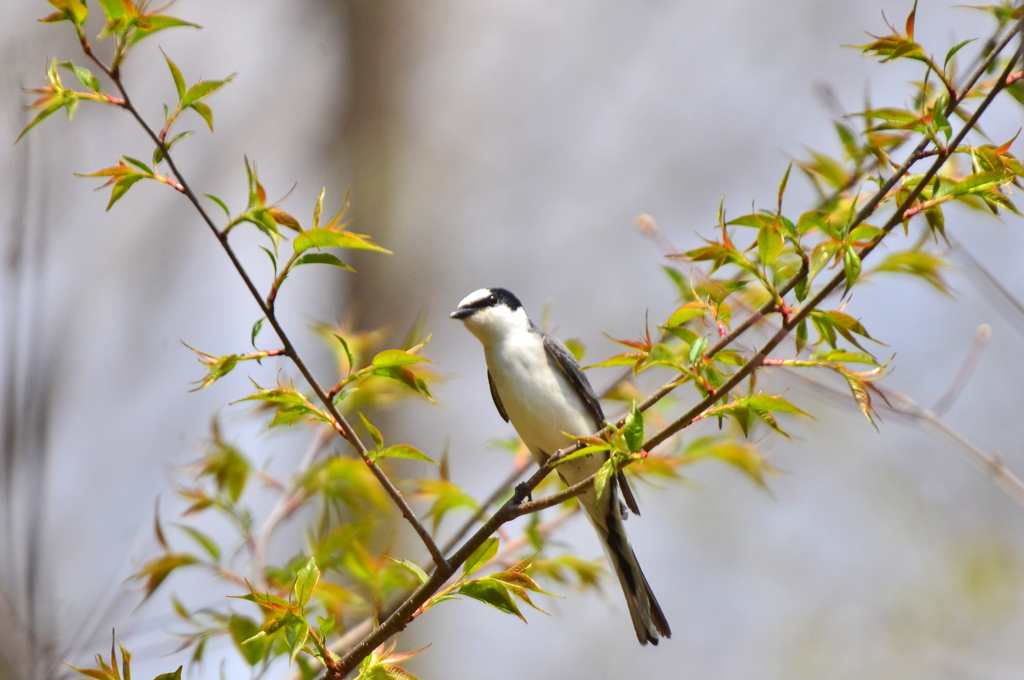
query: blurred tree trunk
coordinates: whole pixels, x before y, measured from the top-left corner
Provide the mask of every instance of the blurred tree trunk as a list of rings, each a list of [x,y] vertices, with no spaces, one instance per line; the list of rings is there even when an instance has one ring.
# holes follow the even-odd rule
[[[414,53],[413,40],[419,14],[426,11],[418,5],[394,0],[344,0],[349,30],[349,108],[342,124],[342,139],[350,169],[349,180],[355,231],[372,234],[375,240],[392,249],[400,248],[394,221],[396,198],[399,191],[397,172],[403,151],[399,95]],[[350,309],[354,311],[351,317],[359,327],[372,328],[387,322],[394,324],[410,323],[419,310],[413,307],[416,297],[403,292],[403,273],[389,261],[372,254],[360,254],[359,274],[351,279]],[[405,328],[391,329],[402,334]]]

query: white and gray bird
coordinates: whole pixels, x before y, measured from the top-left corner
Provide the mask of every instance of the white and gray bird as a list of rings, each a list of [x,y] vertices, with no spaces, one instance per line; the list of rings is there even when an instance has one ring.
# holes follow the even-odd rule
[[[580,436],[593,434],[604,426],[604,416],[598,398],[570,351],[557,339],[544,333],[531,322],[517,297],[503,287],[476,290],[461,301],[450,318],[462,320],[469,331],[480,340],[484,348],[491,395],[501,417],[511,423],[538,463],[542,463],[553,453],[574,443],[565,433]],[[608,485],[599,499],[593,487],[578,497],[598,534],[608,558],[619,579],[637,636],[641,644],[657,644],[660,637],[671,637],[670,627],[640,567],[625,533],[623,522],[625,510],[617,498],[620,492],[633,513],[639,515],[635,500],[621,471]],[[565,484],[572,485],[594,474],[607,459],[606,455],[592,454],[557,466],[557,471]]]

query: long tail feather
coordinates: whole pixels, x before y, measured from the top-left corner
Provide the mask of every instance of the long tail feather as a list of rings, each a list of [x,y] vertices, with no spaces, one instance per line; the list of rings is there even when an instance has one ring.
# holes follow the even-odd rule
[[[591,520],[598,532],[606,551],[608,558],[618,577],[639,642],[643,645],[650,643],[656,645],[661,637],[671,638],[671,630],[666,618],[640,566],[626,535],[618,502],[607,503],[607,509],[603,518],[598,518],[591,515]],[[615,488],[606,491],[612,498],[616,498]]]

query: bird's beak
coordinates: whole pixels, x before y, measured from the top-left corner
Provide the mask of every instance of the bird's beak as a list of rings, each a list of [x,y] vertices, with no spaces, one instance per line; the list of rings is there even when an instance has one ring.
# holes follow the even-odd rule
[[[471,308],[459,308],[449,314],[450,318],[455,319],[463,319],[468,317],[478,310]]]

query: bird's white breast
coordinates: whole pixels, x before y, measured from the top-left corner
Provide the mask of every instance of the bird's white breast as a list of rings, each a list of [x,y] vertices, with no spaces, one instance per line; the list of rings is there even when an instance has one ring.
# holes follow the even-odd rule
[[[536,455],[541,452],[548,455],[573,443],[563,432],[579,436],[590,434],[596,429],[582,401],[561,371],[545,351],[542,338],[534,332],[514,333],[485,348],[487,364],[506,412],[517,433]],[[594,467],[591,462],[586,468]]]

